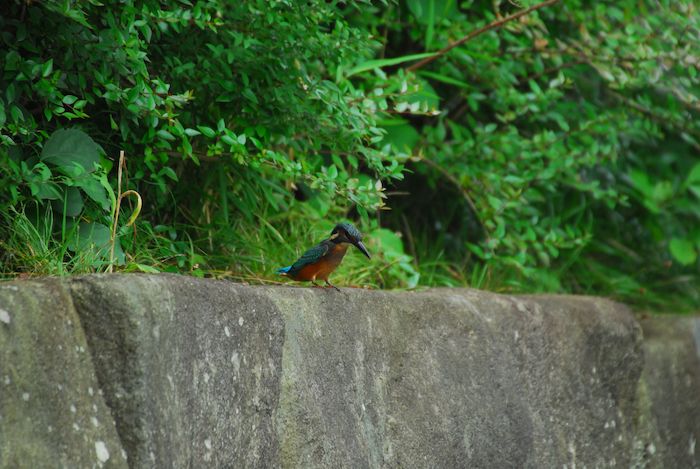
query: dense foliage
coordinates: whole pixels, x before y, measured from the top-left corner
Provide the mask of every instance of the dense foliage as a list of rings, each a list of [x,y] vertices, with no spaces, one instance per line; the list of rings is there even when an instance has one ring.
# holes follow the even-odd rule
[[[341,219],[355,219],[366,234],[373,262],[350,254],[339,273],[340,282],[387,287],[426,285],[470,285],[508,291],[548,291],[611,295],[630,302],[669,308],[692,308],[700,304],[700,120],[700,13],[692,1],[547,2],[542,7],[475,36],[426,64],[418,61],[488,24],[537,4],[533,1],[408,0],[389,2],[228,0],[83,2],[11,0],[0,17],[0,218],[0,270],[5,276],[106,270],[178,271],[256,281],[274,281],[274,267],[287,264]],[[144,202],[134,215],[136,197],[119,197],[129,189]],[[120,150],[126,153],[126,166],[117,165]],[[124,213],[114,217],[118,200]]]

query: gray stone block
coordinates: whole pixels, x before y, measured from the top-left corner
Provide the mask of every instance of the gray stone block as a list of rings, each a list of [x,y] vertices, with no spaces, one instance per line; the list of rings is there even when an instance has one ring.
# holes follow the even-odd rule
[[[441,468],[471,467],[699,467],[695,443],[700,434],[700,319],[658,316],[638,322],[625,306],[602,299],[567,296],[509,296],[464,289],[437,289],[417,293],[251,286],[170,275],[96,275],[74,278],[0,284],[0,311],[10,311],[9,323],[0,313],[0,380],[12,373],[9,386],[0,381],[0,467],[41,467],[44,460],[58,467],[92,467],[123,464],[122,447],[130,467]],[[81,431],[50,433],[44,428],[78,424]],[[99,462],[94,444],[102,441],[111,458]],[[35,399],[30,409],[22,398],[25,389]],[[65,386],[60,394],[50,388],[60,381]],[[89,424],[97,408],[99,427]]]
[[[57,279],[48,280],[0,283],[0,468],[60,468],[127,467],[126,456],[117,434],[110,410],[105,404],[79,317],[74,309],[68,289]]]

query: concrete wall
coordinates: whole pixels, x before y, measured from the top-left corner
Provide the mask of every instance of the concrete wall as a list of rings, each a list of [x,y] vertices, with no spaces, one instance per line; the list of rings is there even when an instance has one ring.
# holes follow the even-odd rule
[[[660,317],[637,321],[624,306],[601,299],[565,296],[513,297],[471,290],[445,289],[417,293],[246,286],[225,282],[166,275],[99,275],[74,278],[0,283],[0,467],[289,467],[364,468],[455,467],[700,467],[696,441],[700,436],[700,318]]]

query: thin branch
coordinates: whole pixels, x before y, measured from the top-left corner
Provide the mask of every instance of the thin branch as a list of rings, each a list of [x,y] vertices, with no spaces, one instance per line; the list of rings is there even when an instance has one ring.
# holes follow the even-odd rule
[[[124,160],[125,158],[125,154],[123,150],[120,153],[118,165],[118,174],[117,195],[112,224],[112,229],[110,239],[110,248],[109,263],[107,271],[109,273],[113,272],[114,260],[114,253],[116,238],[116,234],[121,202],[122,171],[125,166]]]
[[[517,19],[534,11],[558,2],[560,0],[548,0],[508,16],[492,22],[470,33],[466,36],[440,50],[431,56],[424,59],[406,68],[407,71],[414,71],[428,64],[447,53],[453,49],[482,34],[491,30],[499,28],[506,23]]]

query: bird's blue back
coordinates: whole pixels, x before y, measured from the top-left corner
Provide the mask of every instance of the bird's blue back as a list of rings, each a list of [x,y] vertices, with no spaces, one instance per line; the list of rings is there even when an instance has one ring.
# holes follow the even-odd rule
[[[292,277],[302,269],[307,266],[317,262],[327,255],[331,248],[333,243],[327,239],[317,245],[307,250],[295,263],[290,266],[284,267],[277,270],[277,273],[286,274]]]

